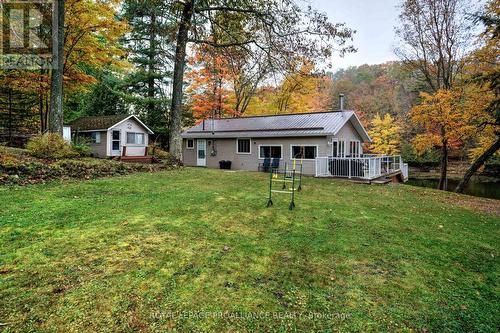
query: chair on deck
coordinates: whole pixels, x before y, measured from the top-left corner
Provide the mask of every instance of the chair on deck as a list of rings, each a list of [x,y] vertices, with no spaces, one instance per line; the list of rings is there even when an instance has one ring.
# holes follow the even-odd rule
[[[271,168],[273,169],[277,169],[279,168],[280,160],[279,158],[273,158],[272,161]]]
[[[269,158],[264,158],[264,159],[263,163],[260,163],[258,167],[258,171],[268,172],[266,171],[268,171],[271,164],[271,159]]]

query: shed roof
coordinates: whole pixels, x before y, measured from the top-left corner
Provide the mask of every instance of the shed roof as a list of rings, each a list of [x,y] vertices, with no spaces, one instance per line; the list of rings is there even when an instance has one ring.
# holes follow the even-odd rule
[[[245,137],[265,137],[320,136],[335,135],[349,120],[363,139],[363,141],[371,141],[368,135],[357,117],[353,111],[334,111],[332,112],[324,112],[289,114],[233,118],[212,119],[206,120],[190,128],[182,133],[182,138],[222,138]]]
[[[107,116],[94,116],[82,117],[75,120],[67,124],[74,130],[85,131],[107,130],[130,118],[133,118],[151,134],[154,134],[151,130],[134,115],[111,115]]]

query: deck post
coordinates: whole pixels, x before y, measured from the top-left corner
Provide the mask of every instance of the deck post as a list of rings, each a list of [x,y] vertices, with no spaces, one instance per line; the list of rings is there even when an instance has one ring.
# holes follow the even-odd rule
[[[348,177],[350,180],[351,176],[351,160],[349,157],[348,161],[349,165],[348,163]]]

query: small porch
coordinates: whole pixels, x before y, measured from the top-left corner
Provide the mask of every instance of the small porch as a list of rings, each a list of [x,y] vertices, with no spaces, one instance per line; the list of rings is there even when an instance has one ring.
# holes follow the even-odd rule
[[[144,147],[144,155],[127,155],[127,146],[123,146],[122,149],[122,153],[119,159],[119,160],[123,162],[140,163],[153,163],[153,156],[149,155],[148,154],[148,146]],[[154,155],[154,150],[153,153]]]
[[[380,155],[364,154],[358,157],[335,157],[331,156],[323,157],[317,157],[315,160],[315,177],[337,177],[353,179],[359,179],[371,181],[384,177],[396,177],[400,175],[403,181],[408,180],[408,165],[404,163],[400,155],[389,156],[385,155]]]

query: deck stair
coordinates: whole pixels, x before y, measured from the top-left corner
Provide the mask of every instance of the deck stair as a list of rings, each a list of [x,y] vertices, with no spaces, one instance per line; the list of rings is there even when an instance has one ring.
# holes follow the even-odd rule
[[[384,177],[376,178],[378,179],[371,180],[371,184],[387,184],[391,182],[392,180],[390,178],[386,178],[384,175]]]

